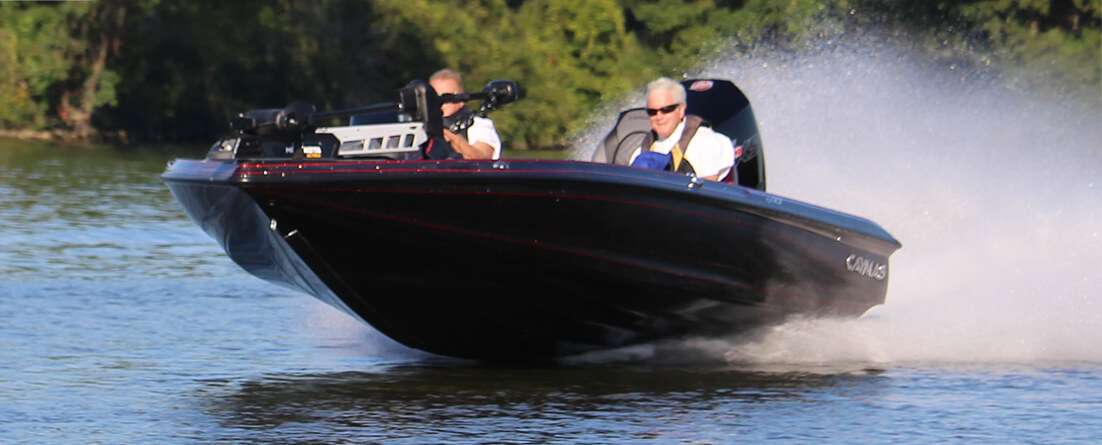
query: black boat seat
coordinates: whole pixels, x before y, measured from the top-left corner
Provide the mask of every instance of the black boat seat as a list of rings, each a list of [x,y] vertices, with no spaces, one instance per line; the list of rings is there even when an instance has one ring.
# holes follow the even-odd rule
[[[639,148],[647,133],[651,131],[649,118],[643,108],[634,108],[621,113],[614,127],[604,139],[602,145],[595,151],[592,161],[620,165],[629,165],[631,156],[635,150]]]

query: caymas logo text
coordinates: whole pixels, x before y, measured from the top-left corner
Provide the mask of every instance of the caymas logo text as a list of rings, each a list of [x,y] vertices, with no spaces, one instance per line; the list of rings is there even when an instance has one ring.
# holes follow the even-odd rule
[[[872,279],[879,280],[884,280],[887,275],[887,264],[879,264],[855,254],[852,254],[845,259],[847,270]]]

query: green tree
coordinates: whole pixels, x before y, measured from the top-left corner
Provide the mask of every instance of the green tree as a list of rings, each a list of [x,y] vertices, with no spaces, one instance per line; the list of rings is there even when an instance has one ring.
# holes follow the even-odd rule
[[[1006,68],[1023,87],[1088,88],[1102,102],[1102,0],[901,0],[890,2],[874,0],[525,0],[374,0],[266,0],[166,2],[159,0],[105,0],[57,3],[0,2],[0,128],[60,130],[78,136],[126,131],[136,139],[160,141],[208,140],[224,129],[231,114],[251,108],[282,106],[294,100],[308,100],[326,109],[394,99],[399,86],[446,66],[463,72],[468,90],[477,90],[490,79],[509,78],[520,82],[528,97],[493,116],[511,148],[560,148],[601,104],[614,101],[660,74],[677,76],[724,52],[742,52],[763,45],[773,48],[799,48],[812,39],[853,32],[881,32],[937,57]]]
[[[39,105],[31,97],[28,82],[19,68],[19,55],[16,37],[13,32],[7,29],[0,28],[0,128],[8,128],[28,125],[33,122],[43,114],[39,109]]]
[[[1102,0],[1022,0],[1018,1],[980,0],[965,2],[958,6],[961,15],[985,33],[991,46],[1007,66],[1014,67],[1025,86],[1034,87],[1077,85],[1093,85],[1097,99],[1102,99]]]
[[[279,1],[218,1],[206,0],[190,2],[149,2],[130,25],[130,39],[118,64],[125,78],[142,80],[121,86],[118,107],[109,108],[110,126],[123,127],[145,140],[206,140],[224,129],[232,114],[252,108],[280,107],[296,100],[306,100],[324,109],[361,104],[368,101],[393,100],[397,89],[420,71],[418,65],[437,58],[409,29],[387,27],[376,20],[379,15],[371,3],[346,0],[324,0],[315,2]]]
[[[781,2],[766,0],[719,2],[712,0],[627,0],[624,5],[629,14],[631,28],[659,59],[658,65],[664,73],[675,74],[690,71],[704,61],[710,60],[725,51],[744,50],[765,43],[781,48],[796,46],[826,30],[838,31],[850,5],[849,1],[796,0]]]
[[[651,63],[653,59],[627,30],[622,8],[612,1],[547,0],[528,2],[518,10],[517,23],[523,32],[518,40],[523,51],[517,53],[518,77],[528,83],[528,97],[502,119],[503,127],[517,135],[519,148],[537,148],[563,146],[568,137],[580,129],[590,114],[603,102],[616,99],[638,86],[656,72]]]
[[[381,22],[392,28],[414,27],[424,39],[431,42],[443,61],[443,65],[425,65],[424,76],[445,65],[459,70],[465,75],[465,89],[479,90],[485,81],[497,78],[517,79],[526,93],[525,99],[498,112],[494,117],[500,131],[506,136],[510,147],[520,149],[562,147],[572,132],[577,131],[600,102],[623,95],[655,71],[649,67],[649,57],[626,28],[622,8],[613,0],[590,1],[576,0],[533,0],[513,8],[501,0],[474,2],[432,2],[421,0],[384,0],[377,3],[383,18]]]
[[[67,77],[72,67],[66,56],[73,51],[73,44],[67,34],[57,31],[67,29],[67,16],[74,7],[70,4],[62,5],[33,5],[13,3],[0,3],[0,33],[4,38],[0,40],[1,56],[5,62],[2,67],[6,74],[1,80],[5,93],[0,98],[3,102],[5,126],[39,129],[45,128],[50,122],[47,115],[56,96],[53,92]]]
[[[92,113],[97,107],[115,102],[115,87],[120,79],[108,66],[108,60],[118,50],[122,37],[122,29],[128,4],[118,1],[104,1],[93,3],[29,4],[0,4],[0,33],[7,37],[1,57],[15,62],[7,69],[9,76],[3,81],[5,93],[2,100],[13,108],[5,112],[5,126],[15,126],[18,119],[24,127],[43,128],[63,124],[78,137],[90,137],[95,131],[92,126]]]

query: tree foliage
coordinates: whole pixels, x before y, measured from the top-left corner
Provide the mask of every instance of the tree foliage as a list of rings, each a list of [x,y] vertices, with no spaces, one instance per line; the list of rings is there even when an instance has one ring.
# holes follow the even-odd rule
[[[57,129],[83,136],[97,132],[150,141],[209,140],[224,129],[230,115],[249,108],[281,106],[295,100],[308,100],[325,109],[393,99],[398,87],[447,66],[463,72],[467,90],[477,90],[488,80],[506,78],[520,81],[528,97],[494,115],[511,148],[559,148],[599,105],[636,89],[657,75],[680,75],[722,51],[741,51],[760,44],[796,48],[807,40],[871,25],[907,30],[915,45],[946,57],[983,54],[976,63],[997,63],[1018,72],[1021,84],[1085,88],[1102,97],[1102,0],[894,0],[529,0],[374,0],[263,0],[166,2],[159,0],[101,0],[96,2],[28,3],[0,2],[0,129]]]
[[[1028,85],[1051,84],[1059,85],[1076,84],[1093,85],[1096,93],[1102,92],[1102,0],[1022,0],[1013,2],[996,0],[969,1],[959,7],[963,17],[985,34],[987,40],[1010,65],[1019,67]]]

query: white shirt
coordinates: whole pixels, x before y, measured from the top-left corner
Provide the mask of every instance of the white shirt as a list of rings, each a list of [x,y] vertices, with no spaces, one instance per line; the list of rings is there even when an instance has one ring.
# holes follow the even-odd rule
[[[482,142],[490,145],[493,149],[493,154],[492,159],[496,160],[500,159],[501,151],[501,140],[491,119],[475,116],[472,124],[467,130],[467,139],[469,144],[473,145],[477,142]]]
[[[689,143],[689,147],[683,149],[685,157],[694,169],[696,175],[700,177],[715,176],[719,179],[723,179],[728,173],[734,164],[735,154],[731,140],[724,135],[704,126],[700,126]],[[652,147],[652,151],[664,154],[668,154],[681,138],[686,122],[682,120],[669,137],[656,141]],[[641,153],[643,146],[634,151],[629,162],[629,166]]]

